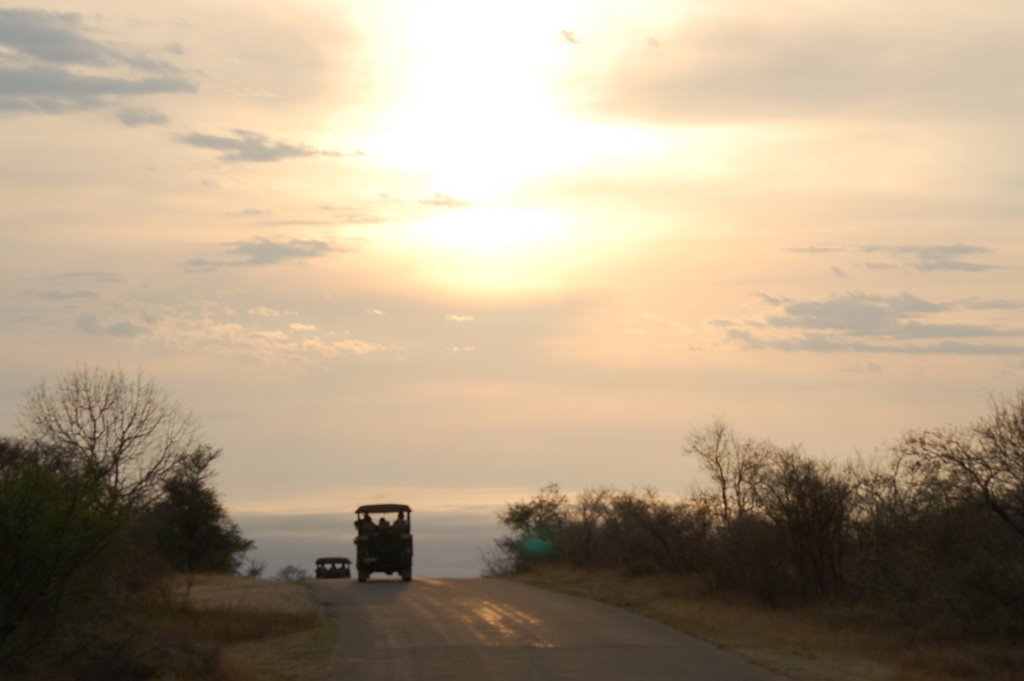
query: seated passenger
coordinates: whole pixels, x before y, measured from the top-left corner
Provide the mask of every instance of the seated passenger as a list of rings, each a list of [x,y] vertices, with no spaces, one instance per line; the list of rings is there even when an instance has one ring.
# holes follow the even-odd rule
[[[401,533],[407,533],[409,529],[409,524],[405,516],[405,512],[399,512],[399,515],[393,526],[395,530]]]
[[[356,526],[360,536],[370,536],[376,528],[368,512],[363,517],[356,521]]]
[[[377,528],[379,530],[388,530],[391,526],[389,522],[386,518],[382,516],[379,521]]]

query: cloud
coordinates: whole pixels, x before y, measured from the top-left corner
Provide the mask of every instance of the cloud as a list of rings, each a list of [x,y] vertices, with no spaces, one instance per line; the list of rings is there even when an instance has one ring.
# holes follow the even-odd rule
[[[471,321],[475,320],[475,317],[471,315],[462,315],[450,314],[446,315],[445,319],[449,321],[460,322],[464,322]]]
[[[920,271],[951,271],[980,272],[1002,268],[994,265],[987,265],[963,260],[962,256],[984,254],[991,253],[990,249],[979,247],[959,244],[922,246],[918,245],[890,246],[861,246],[860,250],[866,253],[884,253],[900,256],[909,256],[912,260],[909,266]]]
[[[121,98],[160,93],[194,93],[197,87],[169,62],[139,54],[129,54],[89,37],[79,14],[25,9],[0,9],[0,52],[5,58],[0,61],[0,111],[47,113],[59,113],[103,106]]]
[[[130,107],[121,109],[117,113],[118,119],[125,125],[129,127],[136,127],[146,125],[164,125],[168,123],[168,119],[162,112],[150,107]]]
[[[116,323],[107,325],[103,325],[99,323],[95,315],[90,314],[81,316],[76,322],[76,327],[91,334],[117,336],[115,337],[133,338],[147,333],[148,329],[126,322]]]
[[[299,313],[288,311],[275,309],[264,306],[257,306],[246,311],[248,315],[269,318],[274,318],[284,316],[295,316]]]
[[[331,252],[343,251],[344,249],[333,247],[325,241],[292,239],[285,241],[280,241],[264,238],[256,238],[249,241],[225,244],[225,253],[230,259],[213,260],[202,258],[191,259],[182,263],[188,272],[207,272],[225,267],[270,265],[293,260],[304,260],[320,257]]]
[[[844,368],[841,370],[849,373],[853,373],[872,374],[881,373],[885,370],[879,365],[870,361],[868,362],[858,363]]]
[[[242,258],[242,264],[255,265],[261,265],[272,264],[286,260],[316,258],[334,250],[327,242],[315,240],[307,240],[293,239],[286,241],[273,241],[262,237],[248,242],[238,242],[231,244],[228,249],[228,253]]]
[[[980,256],[992,253],[991,249],[982,247],[962,244],[935,244],[933,245],[863,245],[847,247],[798,247],[783,249],[788,252],[815,255],[856,252],[875,255],[884,255],[892,258],[891,262],[867,261],[862,263],[863,267],[873,270],[883,270],[904,267],[921,272],[953,271],[978,273],[1006,268],[1002,266],[985,264],[966,259],[967,256]],[[833,267],[833,271],[840,276],[838,268]]]
[[[418,203],[425,205],[441,206],[451,208],[460,208],[468,206],[468,202],[457,199],[449,195],[440,193],[434,193],[432,197],[419,199]]]
[[[715,10],[688,12],[672,35],[661,41],[660,47],[619,60],[597,101],[601,109],[634,118],[692,122],[746,121],[761,119],[824,117],[834,118],[905,117],[936,119],[956,117],[965,113],[1011,120],[1024,105],[1024,87],[1012,66],[1024,60],[1024,41],[1019,40],[1024,8],[1006,5],[1000,12],[977,12],[964,4],[909,0],[895,4],[878,0],[835,6],[767,5],[756,0],[724,0],[714,3]]]
[[[841,352],[925,355],[947,354],[981,356],[1004,355],[1024,356],[1024,345],[980,343],[946,342],[920,344],[900,343],[890,343],[878,344],[825,337],[818,335],[809,335],[801,338],[785,339],[764,339],[744,331],[735,330],[729,333],[730,339],[737,341],[749,349],[771,349],[789,352],[805,352],[826,353]]]
[[[164,346],[177,349],[190,348],[217,355],[254,357],[270,362],[303,362],[353,357],[388,351],[397,348],[354,337],[347,331],[326,329],[324,325],[299,323],[277,318],[292,316],[296,313],[261,307],[253,308],[242,315],[232,308],[211,300],[196,300],[182,304],[138,307],[118,312],[145,321],[146,328],[134,327],[140,334],[144,331],[147,344]],[[93,332],[120,335],[130,331],[133,324],[102,326],[91,316],[80,319],[79,327]]]
[[[782,249],[786,252],[800,253],[817,254],[843,252],[848,249],[841,247],[824,247],[812,246],[810,247],[793,247]]]
[[[26,9],[0,9],[0,43],[14,50],[43,61],[65,64],[105,64],[118,59],[118,54],[106,47],[85,37],[80,15],[72,13],[59,13]]]
[[[45,279],[52,280],[85,279],[100,283],[119,283],[123,281],[123,276],[118,273],[99,271],[76,271],[46,276]]]
[[[272,140],[268,136],[251,130],[234,129],[231,136],[212,135],[195,132],[177,137],[178,141],[188,145],[220,152],[221,160],[232,163],[249,162],[263,163],[280,161],[286,159],[319,156],[342,157],[362,154],[362,152],[344,153],[335,151],[318,149],[304,144],[294,144]]]
[[[26,292],[30,295],[47,300],[60,301],[97,298],[99,294],[93,291],[86,290],[68,291],[34,291]]]
[[[582,42],[573,31],[563,29],[560,33],[562,39],[569,43],[574,44],[583,44]]]
[[[1007,343],[1005,339],[1024,339],[1024,328],[1005,326],[999,322],[984,319],[974,323],[945,321],[950,316],[990,310],[1024,309],[1024,302],[970,299],[959,301],[933,302],[905,293],[893,296],[852,292],[821,299],[798,300],[759,293],[759,299],[772,308],[760,317],[737,320],[714,320],[713,325],[726,330],[726,337],[751,349],[774,349],[783,351],[930,354],[971,354],[975,355],[1024,354],[1024,344]]]

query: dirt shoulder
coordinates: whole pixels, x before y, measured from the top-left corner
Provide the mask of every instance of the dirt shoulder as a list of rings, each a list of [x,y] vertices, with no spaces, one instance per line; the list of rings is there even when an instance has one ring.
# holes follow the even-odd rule
[[[507,578],[544,588],[599,601],[645,615],[749,659],[756,664],[799,681],[947,681],[973,679],[992,681],[1013,681],[1024,677],[1024,653],[1009,646],[969,644],[932,644],[914,640],[913,632],[894,630],[883,631],[868,624],[855,613],[844,613],[834,609],[769,609],[752,604],[709,597],[693,581],[667,577],[628,578],[609,572],[576,571],[562,568],[552,568]]]

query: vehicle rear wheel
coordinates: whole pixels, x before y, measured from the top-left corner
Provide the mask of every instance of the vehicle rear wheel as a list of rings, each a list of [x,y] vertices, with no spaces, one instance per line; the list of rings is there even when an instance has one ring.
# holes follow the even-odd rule
[[[361,582],[366,582],[368,578],[370,572],[361,570],[358,573],[358,581]]]
[[[403,581],[411,581],[412,577],[412,572],[411,567],[410,569],[402,570],[400,573]]]

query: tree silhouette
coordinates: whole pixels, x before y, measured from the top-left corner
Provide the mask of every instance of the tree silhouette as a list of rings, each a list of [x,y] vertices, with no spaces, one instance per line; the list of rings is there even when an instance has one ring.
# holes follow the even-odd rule
[[[153,506],[150,516],[157,549],[173,568],[190,573],[202,571],[221,572],[236,572],[241,564],[244,554],[254,548],[254,542],[243,537],[237,525],[230,519],[209,482],[212,473],[211,464],[219,457],[221,452],[207,446],[199,446],[182,459],[172,475],[163,482],[161,499]]]
[[[197,425],[192,417],[150,380],[144,380],[140,371],[131,379],[120,369],[109,370],[82,366],[60,373],[52,387],[44,380],[26,393],[20,416],[20,426],[25,437],[46,447],[53,467],[81,472],[104,479],[112,502],[129,506],[144,506],[156,500],[163,482],[179,463],[198,443]]]

